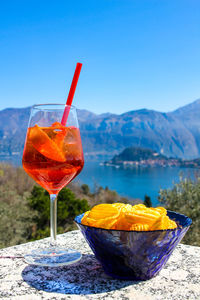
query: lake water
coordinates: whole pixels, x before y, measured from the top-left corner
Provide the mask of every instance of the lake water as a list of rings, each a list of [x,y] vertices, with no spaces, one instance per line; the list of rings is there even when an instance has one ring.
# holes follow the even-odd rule
[[[82,171],[75,180],[81,184],[85,183],[89,185],[91,191],[94,191],[96,187],[101,186],[105,188],[107,185],[110,190],[114,190],[121,195],[130,198],[135,198],[144,199],[145,194],[151,197],[152,203],[155,205],[159,203],[157,199],[159,190],[162,189],[171,188],[173,184],[179,182],[179,176],[181,172],[185,176],[194,177],[194,173],[198,171],[194,169],[178,168],[174,167],[164,168],[160,167],[158,168],[154,167],[150,168],[149,167],[143,168],[136,168],[132,169],[128,168],[119,168],[108,166],[103,166],[98,163],[100,162],[86,162]],[[4,157],[0,157],[0,161],[4,160],[11,162],[15,165],[21,165],[21,158],[17,157],[8,158]]]
[[[109,166],[100,166],[98,162],[85,162],[84,168],[77,178],[75,180],[81,183],[85,183],[89,185],[93,192],[96,186],[109,187],[109,189],[114,190],[121,195],[126,197],[133,198],[137,198],[144,199],[145,194],[151,197],[152,203],[155,205],[159,203],[157,199],[159,190],[162,189],[171,188],[173,184],[179,182],[179,177],[181,173],[185,176],[194,177],[194,173],[198,171],[194,169],[172,168],[154,168],[136,168],[132,169],[128,168],[117,168]]]

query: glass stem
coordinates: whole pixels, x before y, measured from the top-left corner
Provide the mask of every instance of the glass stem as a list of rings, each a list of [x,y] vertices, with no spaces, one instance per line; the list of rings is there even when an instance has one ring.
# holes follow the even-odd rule
[[[56,246],[56,242],[57,226],[57,195],[55,194],[50,194],[50,229],[51,243],[50,241],[51,246]]]

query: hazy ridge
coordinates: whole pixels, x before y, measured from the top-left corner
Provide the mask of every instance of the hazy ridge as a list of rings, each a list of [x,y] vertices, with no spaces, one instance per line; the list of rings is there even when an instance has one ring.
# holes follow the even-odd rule
[[[178,157],[188,159],[196,158],[200,156],[200,99],[199,99],[190,104],[168,113],[164,113],[152,110],[144,109],[130,111],[119,115],[108,113],[98,115],[86,110],[78,110],[78,116],[80,123],[80,128],[85,156],[95,159],[107,156],[112,158],[114,154],[120,153],[124,149],[131,146],[147,148],[154,150],[169,157]],[[0,111],[0,155],[22,155],[23,148],[30,110],[29,106],[28,108],[8,108]]]

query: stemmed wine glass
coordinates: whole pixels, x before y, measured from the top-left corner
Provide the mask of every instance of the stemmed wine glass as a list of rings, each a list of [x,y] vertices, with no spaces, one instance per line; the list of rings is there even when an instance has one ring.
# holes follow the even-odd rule
[[[24,170],[40,185],[50,194],[50,229],[51,241],[49,247],[40,249],[33,251],[29,254],[25,255],[25,260],[31,264],[47,266],[55,266],[68,265],[78,261],[81,257],[80,253],[74,250],[64,248],[56,245],[57,221],[57,196],[60,190],[75,178],[81,171],[84,164],[84,160],[81,140],[78,123],[76,109],[75,107],[61,104],[40,104],[32,107],[29,122],[24,149],[22,161]],[[67,120],[66,125],[61,122],[64,110],[67,111]]]

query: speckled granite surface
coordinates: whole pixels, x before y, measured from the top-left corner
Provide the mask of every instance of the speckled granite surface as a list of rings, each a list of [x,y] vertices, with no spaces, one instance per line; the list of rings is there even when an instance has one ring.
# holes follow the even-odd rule
[[[200,248],[184,245],[179,245],[176,249],[165,267],[158,276],[148,281],[143,282],[121,281],[110,278],[104,273],[100,265],[96,260],[87,244],[79,231],[75,231],[58,236],[58,241],[60,245],[64,245],[80,250],[83,254],[81,261],[74,265],[67,267],[53,268],[30,266],[26,264],[22,258],[6,258],[6,256],[12,256],[19,257],[31,250],[36,249],[42,244],[48,243],[48,239],[8,248],[0,250],[0,299],[32,300],[49,299],[75,299],[79,300],[86,299],[99,299],[103,300],[116,299],[152,300],[183,299],[195,300],[200,299]]]

